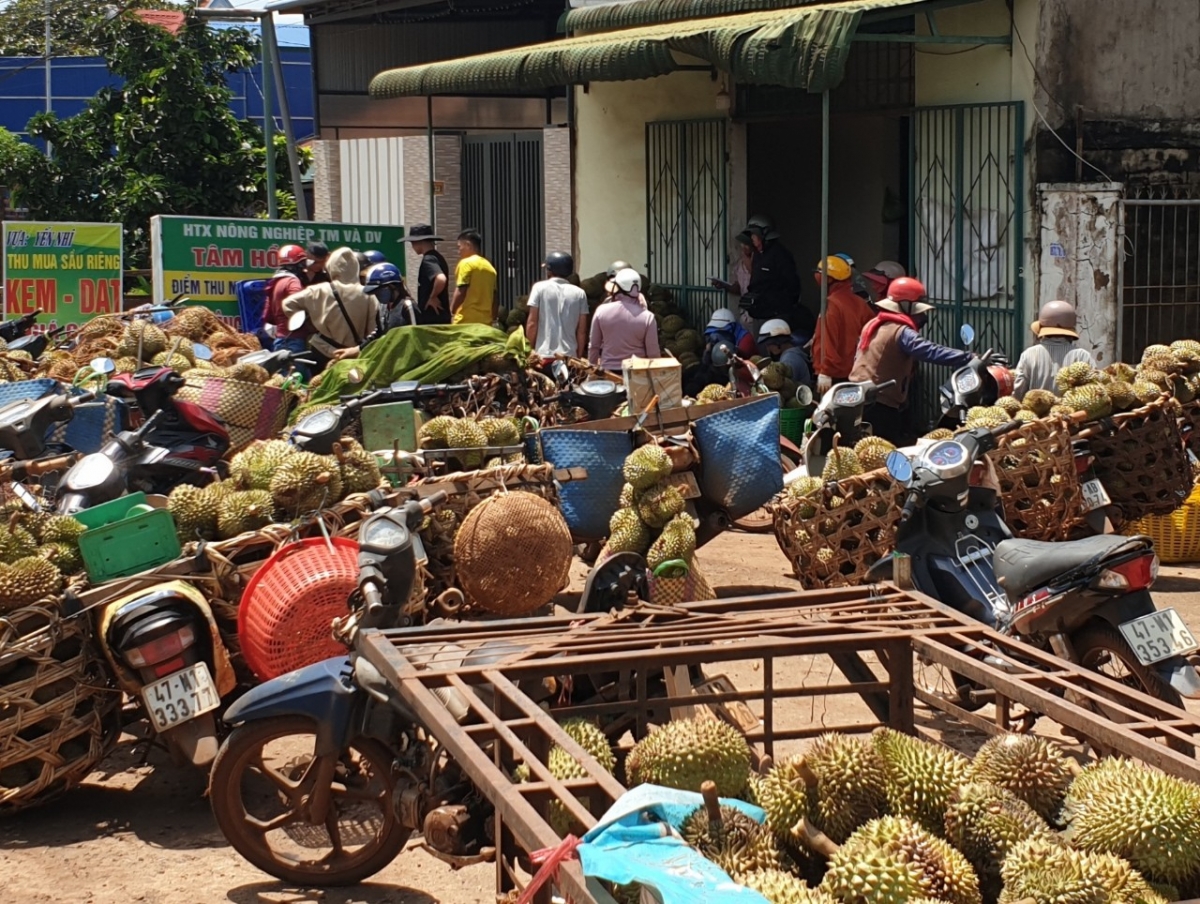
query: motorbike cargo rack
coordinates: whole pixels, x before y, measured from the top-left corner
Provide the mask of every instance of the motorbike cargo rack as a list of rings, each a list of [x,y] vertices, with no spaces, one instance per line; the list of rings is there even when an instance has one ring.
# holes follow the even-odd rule
[[[627,728],[640,738],[651,721],[714,710],[738,725],[761,754],[777,757],[796,752],[793,742],[832,731],[862,734],[882,725],[918,735],[928,725],[950,732],[975,731],[981,737],[1009,730],[1024,712],[1051,720],[1059,730],[1191,780],[1200,780],[1200,762],[1162,742],[1194,750],[1200,743],[1200,717],[999,634],[918,593],[883,584],[697,602],[669,608],[643,605],[609,614],[444,624],[390,631],[363,631],[356,646],[493,806],[497,892],[504,895],[528,883],[529,854],[561,843],[546,819],[553,799],[585,830],[627,789],[563,732],[556,719],[603,716],[618,722],[605,728],[618,742]],[[973,713],[915,679],[929,664],[939,664],[975,682]],[[577,904],[613,901],[600,882],[584,877],[579,862],[560,863],[554,883],[559,893]],[[555,743],[583,766],[588,777],[559,781],[545,765]],[[582,675],[611,678],[608,697],[583,705],[570,698]],[[461,666],[462,653],[499,640],[521,644],[520,652],[499,651],[490,663]],[[741,688],[716,676],[693,690],[688,667],[740,667]],[[434,692],[447,688],[458,690],[471,712],[464,725],[456,721]],[[820,710],[822,698],[837,698],[854,719],[828,722]],[[520,760],[529,767],[530,781],[514,784],[511,768]],[[650,696],[650,676],[665,673],[665,695]],[[551,901],[549,883],[533,897],[540,904]],[[438,657],[454,657],[454,667],[437,671]],[[549,692],[549,713],[535,699]],[[619,763],[628,751],[628,741],[617,751]],[[799,700],[784,713],[780,703]]]

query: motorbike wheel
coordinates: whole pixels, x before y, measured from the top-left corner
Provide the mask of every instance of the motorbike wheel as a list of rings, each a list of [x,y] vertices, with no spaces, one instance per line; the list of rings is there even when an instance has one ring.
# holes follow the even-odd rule
[[[1071,639],[1078,661],[1082,666],[1181,709],[1183,702],[1181,695],[1149,668],[1141,664],[1118,630],[1106,623],[1094,622],[1085,627]],[[1193,746],[1180,741],[1171,739],[1166,745],[1189,756],[1193,754]],[[1109,712],[1100,707],[1104,716],[1116,722],[1127,721],[1128,717],[1117,711]]]
[[[237,852],[262,871],[295,885],[328,887],[356,884],[384,868],[399,855],[412,832],[398,821],[394,804],[396,790],[391,773],[392,754],[380,742],[357,737],[337,756],[329,791],[328,813],[319,823],[312,819],[309,809],[323,759],[315,756],[315,723],[297,715],[253,722],[234,729],[221,748],[210,774],[210,795],[216,820],[225,837]]]
[[[756,533],[767,533],[773,530],[773,515],[766,505],[757,510],[732,522],[734,527],[745,532]],[[797,467],[796,463],[787,455],[782,455],[781,460],[783,472],[785,474]]]

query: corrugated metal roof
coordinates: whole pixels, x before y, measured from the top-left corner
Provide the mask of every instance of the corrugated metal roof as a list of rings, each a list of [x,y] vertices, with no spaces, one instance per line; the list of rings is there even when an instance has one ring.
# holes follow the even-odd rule
[[[370,95],[379,98],[441,94],[500,93],[515,90],[526,91],[584,82],[638,80],[664,75],[680,67],[675,54],[699,58],[749,84],[770,84],[818,91],[834,87],[842,79],[848,47],[864,12],[915,5],[919,0],[854,0],[827,2],[801,7],[761,11],[592,34],[454,60],[390,70],[379,74],[370,82]]]
[[[571,9],[562,16],[561,25],[564,31],[572,33],[607,31],[692,19],[728,16],[755,11],[775,10],[816,5],[833,5],[831,0],[627,0],[615,3]]]

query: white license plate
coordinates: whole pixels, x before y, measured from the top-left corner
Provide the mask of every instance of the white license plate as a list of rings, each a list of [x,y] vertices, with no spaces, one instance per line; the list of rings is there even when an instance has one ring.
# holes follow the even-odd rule
[[[206,663],[201,662],[166,677],[142,688],[143,701],[156,731],[160,733],[218,707],[220,700]]]
[[[1119,625],[1121,632],[1141,664],[1150,665],[1173,656],[1194,652],[1200,645],[1186,624],[1172,607]]]
[[[1089,512],[1110,505],[1111,500],[1099,479],[1091,479],[1082,484],[1082,489],[1085,510]]]

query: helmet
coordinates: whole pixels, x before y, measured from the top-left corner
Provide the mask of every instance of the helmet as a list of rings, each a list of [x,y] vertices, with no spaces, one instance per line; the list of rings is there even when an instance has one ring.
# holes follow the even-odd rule
[[[624,269],[629,269],[630,265],[624,261],[619,260],[612,263],[606,272],[606,276],[611,279],[620,271]]]
[[[281,247],[278,252],[278,265],[285,266],[306,265],[308,261],[308,253],[301,247],[294,244],[289,244]]]
[[[1078,339],[1076,310],[1072,304],[1063,300],[1052,300],[1041,307],[1034,331],[1039,337],[1062,336]]]
[[[845,253],[836,253],[835,256],[843,260],[845,263],[851,267],[854,267],[855,263],[854,259],[849,255]]]
[[[712,330],[725,331],[734,326],[736,322],[736,318],[732,311],[726,308],[718,308],[712,315],[706,327],[706,332]]]
[[[841,281],[850,279],[852,275],[851,266],[842,256],[829,256],[823,264],[819,260],[815,267],[816,273],[827,272],[830,278],[836,281]]]
[[[402,277],[397,265],[387,262],[371,265],[365,274],[363,291],[368,294],[372,294],[384,286],[402,283]]]
[[[640,276],[636,270],[627,267],[618,271],[613,278],[612,283],[614,294],[619,293],[628,295],[632,295],[640,291]]]
[[[987,367],[987,371],[992,378],[996,385],[998,397],[1010,396],[1014,393],[1015,381],[1013,373],[1005,366],[998,364],[992,364]]]
[[[754,215],[747,222],[745,232],[751,234],[758,234],[765,240],[771,240],[779,238],[779,234],[775,229],[771,219],[763,215]]]
[[[925,301],[927,294],[925,286],[920,281],[910,277],[899,277],[889,284],[887,297],[877,302],[877,306],[883,310],[911,315],[922,313],[933,309],[933,306]]]
[[[557,251],[548,253],[545,259],[545,265],[547,270],[551,275],[565,278],[571,275],[574,271],[574,264],[572,256],[565,252]]]
[[[906,271],[902,264],[889,260],[884,260],[876,264],[872,269],[892,280],[906,276]]]
[[[363,253],[363,257],[369,266],[385,263],[387,260],[385,255],[380,250],[369,250]]]
[[[781,319],[776,318],[765,321],[760,328],[757,339],[758,343],[761,344],[773,339],[782,338],[791,339],[792,331],[788,323]]]

